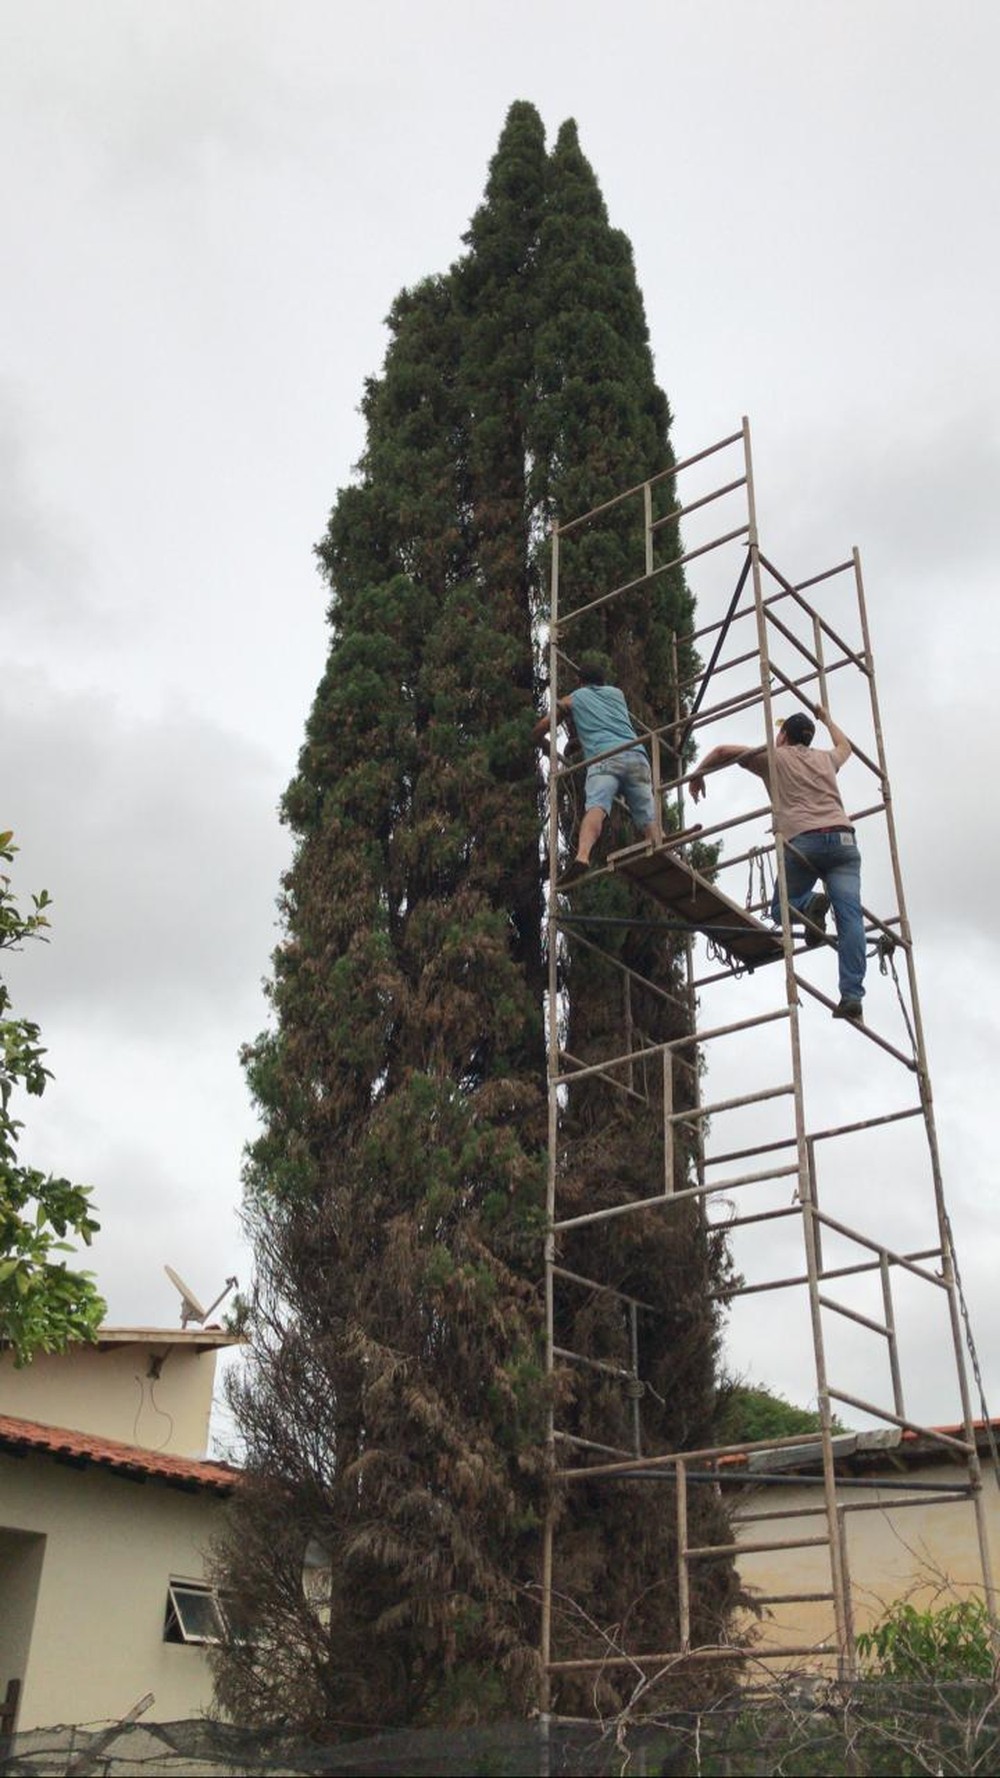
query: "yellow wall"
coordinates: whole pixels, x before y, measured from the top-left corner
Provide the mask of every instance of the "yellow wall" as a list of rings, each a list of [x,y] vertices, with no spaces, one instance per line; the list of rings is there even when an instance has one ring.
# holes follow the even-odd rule
[[[172,1343],[168,1333],[159,1338],[103,1347],[79,1345],[62,1354],[42,1354],[18,1371],[9,1353],[0,1355],[0,1412],[58,1427],[70,1428],[160,1451],[197,1458],[207,1455],[209,1422],[216,1367],[216,1349]],[[160,1377],[149,1374],[159,1367]]]
[[[935,1502],[934,1495],[925,1495],[917,1505],[901,1507],[898,1489],[852,1489],[844,1484],[838,1498],[844,1507],[855,1633],[871,1627],[894,1601],[906,1597],[919,1608],[945,1604],[983,1587],[974,1511],[968,1500]],[[757,1510],[789,1515],[737,1527],[739,1542],[818,1537],[826,1531],[823,1489],[790,1478],[787,1484],[740,1495],[735,1514]],[[748,1553],[737,1560],[741,1579],[748,1588],[763,1594],[831,1591],[829,1556],[827,1548]],[[810,1648],[835,1643],[832,1603],[794,1603],[768,1606],[761,1624],[761,1641]],[[892,1481],[963,1482],[965,1470],[937,1462],[891,1472]],[[989,1470],[985,1472],[983,1496],[994,1559],[1000,1548],[1000,1492]],[[808,1517],[790,1516],[804,1508],[814,1509]]]
[[[0,1646],[7,1663],[0,1671],[0,1692],[13,1675],[24,1681],[17,1729],[118,1718],[147,1692],[155,1693],[150,1720],[166,1721],[199,1715],[211,1702],[212,1686],[204,1647],[165,1643],[162,1636],[169,1578],[204,1579],[206,1548],[225,1506],[224,1498],[204,1490],[192,1494],[149,1480],[141,1484],[96,1467],[74,1468],[41,1455],[16,1458],[0,1453],[0,1573],[5,1550],[14,1554],[14,1579],[43,1547],[27,1665],[16,1669],[18,1625],[11,1597],[4,1601],[10,1647]],[[42,1533],[44,1547],[16,1534]]]

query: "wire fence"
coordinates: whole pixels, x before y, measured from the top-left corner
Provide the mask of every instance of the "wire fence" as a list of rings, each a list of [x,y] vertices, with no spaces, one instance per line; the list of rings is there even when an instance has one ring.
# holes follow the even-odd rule
[[[563,1778],[605,1775],[616,1778],[781,1778],[794,1775],[886,1774],[886,1778],[931,1774],[946,1778],[1000,1771],[1000,1695],[994,1680],[869,1680],[849,1687],[802,1674],[760,1688],[736,1690],[704,1710],[668,1713],[648,1720],[631,1720],[627,1713],[610,1722],[512,1721],[463,1729],[401,1731],[322,1744],[279,1730],[262,1730],[201,1719],[159,1724],[119,1723],[52,1727],[8,1736],[0,1746],[2,1778],[51,1774],[66,1778],[157,1778],[168,1773],[186,1778],[294,1778],[317,1773],[340,1778]]]

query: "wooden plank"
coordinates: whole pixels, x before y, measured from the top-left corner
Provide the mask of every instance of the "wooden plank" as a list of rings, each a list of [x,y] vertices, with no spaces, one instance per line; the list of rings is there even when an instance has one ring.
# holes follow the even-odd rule
[[[637,859],[656,855],[659,849],[646,839],[608,853],[607,865],[612,868],[620,868],[623,863]],[[662,849],[671,850],[694,839],[703,832],[703,824],[697,823],[683,829],[675,830],[663,830]]]
[[[779,960],[783,954],[781,936],[771,932],[754,917],[708,882],[668,844],[661,848],[617,855],[608,862],[682,921],[703,932],[732,958],[751,970],[759,965]]]

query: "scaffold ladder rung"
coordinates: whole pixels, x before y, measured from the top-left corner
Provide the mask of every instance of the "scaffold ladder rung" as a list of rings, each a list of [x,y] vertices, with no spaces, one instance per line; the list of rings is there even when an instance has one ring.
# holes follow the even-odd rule
[[[560,1347],[555,1345],[552,1350],[554,1358],[577,1364],[622,1381],[637,1382],[636,1374],[625,1367],[617,1365]]]
[[[892,1337],[890,1328],[839,1302],[818,1292],[817,1299],[820,1306],[844,1317],[852,1320],[876,1334],[888,1339]]]
[[[827,1535],[811,1537],[749,1542],[737,1542],[727,1544],[689,1547],[682,1552],[685,1560],[729,1558],[754,1553],[763,1553],[811,1547],[827,1547],[830,1541]]]
[[[764,1594],[752,1593],[752,1602],[754,1606],[767,1606],[781,1604],[831,1602],[835,1596],[831,1590],[826,1591]]]

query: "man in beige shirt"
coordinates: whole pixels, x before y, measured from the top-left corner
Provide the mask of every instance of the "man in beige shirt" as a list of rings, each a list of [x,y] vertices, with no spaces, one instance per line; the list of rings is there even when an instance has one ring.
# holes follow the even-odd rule
[[[796,711],[781,723],[776,740],[773,782],[765,747],[748,748],[739,744],[723,744],[711,750],[699,764],[691,780],[692,796],[697,803],[706,793],[704,775],[734,762],[763,779],[769,790],[774,816],[774,832],[785,840],[785,872],[792,918],[805,919],[807,946],[821,943],[827,910],[832,906],[837,932],[840,1001],[833,1016],[861,1023],[866,957],[864,922],[860,896],[860,854],[837,786],[837,774],[851,753],[851,744],[823,707],[816,706],[815,715],[827,728],[834,746],[828,750],[811,750],[816,725],[804,711]],[[771,909],[771,919],[780,924],[781,910],[776,886]],[[823,891],[813,893],[817,879],[823,883]]]

